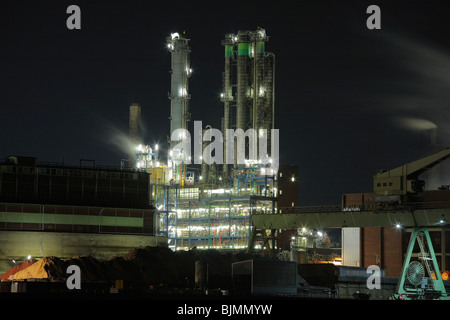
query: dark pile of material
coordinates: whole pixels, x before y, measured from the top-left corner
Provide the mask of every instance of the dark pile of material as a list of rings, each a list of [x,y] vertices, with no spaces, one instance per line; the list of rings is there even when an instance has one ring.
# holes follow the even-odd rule
[[[116,280],[123,280],[123,289],[134,290],[141,290],[151,288],[194,288],[195,280],[195,261],[201,261],[208,265],[208,274],[223,279],[231,280],[231,263],[252,258],[244,254],[222,253],[216,250],[195,250],[174,252],[168,248],[160,247],[145,247],[132,250],[123,256],[111,258],[105,261],[99,261],[89,255],[78,256],[63,260],[53,257],[45,257],[29,265],[16,266],[3,275],[1,279],[11,279],[11,275],[16,279],[35,279],[64,280],[72,274],[66,274],[67,266],[72,265],[80,266],[82,282],[107,282],[110,286],[114,286]]]

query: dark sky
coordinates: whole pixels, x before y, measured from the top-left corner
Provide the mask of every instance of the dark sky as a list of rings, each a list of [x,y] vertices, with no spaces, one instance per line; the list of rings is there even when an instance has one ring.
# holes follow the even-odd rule
[[[147,144],[164,143],[169,130],[170,55],[165,46],[165,38],[173,32],[186,32],[192,50],[191,63],[194,73],[190,81],[192,118],[219,129],[223,108],[220,98],[224,51],[221,42],[225,34],[262,26],[270,37],[265,49],[276,54],[276,126],[280,131],[280,163],[299,165],[299,204],[337,204],[344,193],[371,192],[373,175],[380,169],[389,169],[419,158],[430,152],[430,139],[426,130],[416,130],[402,125],[404,117],[430,121],[438,125],[439,143],[448,146],[450,111],[450,24],[448,17],[450,6],[443,1],[291,1],[287,2],[217,1],[75,1],[1,1],[0,6],[0,158],[15,155],[35,156],[42,161],[60,161],[62,155],[66,164],[78,164],[80,159],[94,159],[96,164],[117,166],[126,155],[120,146],[128,129],[128,107],[133,101],[141,104]],[[381,30],[368,30],[366,7],[376,3],[381,9]],[[81,30],[68,30],[66,8],[75,3],[81,8]]]

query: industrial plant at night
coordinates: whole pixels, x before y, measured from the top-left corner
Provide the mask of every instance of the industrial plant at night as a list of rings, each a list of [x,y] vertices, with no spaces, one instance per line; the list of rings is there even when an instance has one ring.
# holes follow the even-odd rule
[[[286,110],[286,101],[308,104],[293,88],[299,83],[303,70],[291,66],[306,57],[289,47],[298,40],[277,40],[268,27],[240,28],[218,36],[210,29],[201,49],[195,32],[167,29],[159,41],[160,52],[132,62],[138,64],[151,60],[167,73],[163,80],[155,67],[144,72],[146,79],[154,77],[159,86],[151,86],[151,96],[164,96],[164,104],[155,99],[154,106],[138,94],[127,96],[127,103],[120,107],[122,115],[126,114],[126,137],[113,142],[118,156],[107,165],[84,155],[82,142],[72,149],[80,153],[79,163],[69,163],[63,156],[57,161],[49,162],[38,155],[16,150],[0,161],[0,295],[12,297],[22,294],[70,295],[77,290],[87,297],[138,297],[143,299],[180,297],[224,299],[224,296],[331,300],[449,300],[450,240],[450,188],[446,183],[448,175],[442,165],[450,156],[446,143],[437,139],[437,126],[426,127],[425,154],[412,158],[393,147],[388,148],[389,160],[378,165],[392,168],[377,169],[368,175],[358,170],[362,159],[377,161],[378,148],[352,132],[368,123],[340,124],[348,115],[333,96],[332,102],[340,106],[323,113],[315,120],[334,126],[316,135],[318,140],[331,132],[336,145],[301,141],[300,133],[312,140],[308,131],[317,124],[298,124],[298,110]],[[195,98],[199,93],[212,91],[211,87],[195,84],[196,76],[219,83],[211,109]],[[312,202],[335,190],[341,190],[336,204],[304,203],[303,189],[309,189]],[[340,146],[339,141],[358,150],[343,160],[354,172],[345,169],[332,158]],[[68,271],[73,265],[81,269],[81,288],[70,288]],[[61,124],[55,121],[38,129],[57,137]],[[221,66],[221,72],[196,62],[206,58]],[[314,68],[307,77],[311,83],[326,76]],[[344,92],[348,89],[343,79],[332,78],[333,86]],[[101,135],[98,123],[85,128],[91,135]],[[319,95],[313,97],[319,104],[329,94],[321,86]],[[367,185],[349,187],[354,178],[369,181]],[[113,101],[119,94],[108,88],[109,98]],[[98,61],[85,55],[83,59],[94,66]],[[304,159],[315,165],[309,169],[300,164]],[[339,131],[344,137],[351,132],[356,139],[338,138]],[[311,145],[325,153],[315,157]],[[377,131],[375,139],[383,146],[382,134]],[[323,179],[333,171],[335,182]],[[279,86],[286,86],[288,77],[290,87],[280,93]],[[103,142],[98,144],[100,154],[107,146]],[[301,180],[301,174],[310,178],[310,183]],[[88,86],[99,81],[87,79]]]

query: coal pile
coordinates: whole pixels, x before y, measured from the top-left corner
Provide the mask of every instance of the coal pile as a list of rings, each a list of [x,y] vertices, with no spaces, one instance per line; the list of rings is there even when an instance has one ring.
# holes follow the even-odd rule
[[[56,257],[44,257],[36,261],[25,261],[21,266],[16,266],[1,276],[2,281],[15,280],[45,279],[49,281],[64,281],[71,275],[66,272],[68,266],[75,265],[80,267],[82,283],[93,283],[98,282],[105,283],[111,288],[117,285],[117,281],[120,280],[122,290],[140,292],[149,290],[171,292],[175,289],[195,289],[196,260],[208,265],[208,273],[212,279],[219,279],[221,286],[231,285],[231,263],[248,259],[249,255],[243,254],[222,253],[216,250],[195,250],[174,252],[168,248],[160,247],[142,247],[130,251],[125,255],[108,259],[104,261],[100,261],[89,255],[82,255],[63,260]]]

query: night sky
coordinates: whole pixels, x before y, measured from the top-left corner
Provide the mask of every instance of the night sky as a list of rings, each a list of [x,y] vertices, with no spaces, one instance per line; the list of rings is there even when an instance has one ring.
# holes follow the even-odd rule
[[[304,205],[339,204],[343,193],[372,192],[372,175],[381,169],[390,169],[419,158],[430,152],[430,136],[427,130],[404,125],[404,119],[424,120],[437,124],[439,143],[448,147],[450,128],[450,5],[442,1],[291,1],[287,2],[215,1],[1,1],[0,6],[0,159],[13,155],[35,156],[41,161],[59,162],[63,156],[66,164],[78,164],[80,159],[94,159],[98,165],[120,166],[120,159],[126,158],[123,147],[128,128],[129,105],[134,102],[141,104],[146,143],[163,145],[169,132],[170,53],[166,50],[165,39],[173,32],[185,32],[190,41],[193,75],[190,80],[192,126],[195,119],[219,129],[224,107],[220,100],[224,62],[224,50],[221,42],[225,34],[262,27],[270,37],[265,49],[276,54],[275,127],[280,130],[280,163],[299,165],[299,204]],[[67,6],[75,4],[81,8],[81,30],[70,30],[66,28]],[[366,8],[373,3],[381,8],[381,30],[368,30]]]

